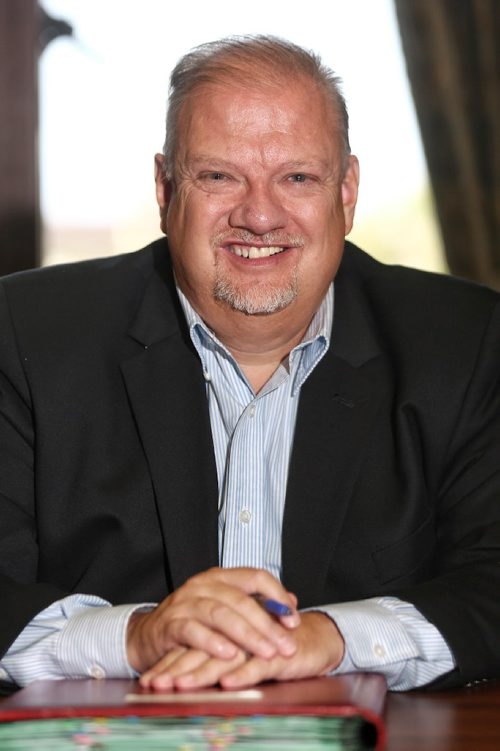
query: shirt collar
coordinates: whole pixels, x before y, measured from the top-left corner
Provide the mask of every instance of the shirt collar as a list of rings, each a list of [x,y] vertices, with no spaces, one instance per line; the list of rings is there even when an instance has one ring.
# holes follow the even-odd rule
[[[292,394],[295,394],[327,351],[330,345],[334,311],[334,284],[332,281],[325,296],[310,323],[301,342],[296,345],[282,364],[289,372],[293,379]],[[208,346],[213,350],[214,346],[237,365],[229,351],[193,308],[189,301],[177,285],[177,292],[190,333],[191,339],[200,357],[204,371],[207,370],[204,348]]]

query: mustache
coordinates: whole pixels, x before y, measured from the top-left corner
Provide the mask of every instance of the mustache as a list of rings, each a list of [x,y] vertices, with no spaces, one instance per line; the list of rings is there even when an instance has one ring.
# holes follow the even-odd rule
[[[216,247],[224,244],[229,240],[233,242],[238,241],[250,245],[280,246],[284,246],[297,248],[305,245],[305,238],[300,235],[293,235],[287,234],[277,231],[271,231],[261,235],[257,235],[247,230],[239,229],[229,231],[225,231],[218,233],[212,237],[212,246]]]

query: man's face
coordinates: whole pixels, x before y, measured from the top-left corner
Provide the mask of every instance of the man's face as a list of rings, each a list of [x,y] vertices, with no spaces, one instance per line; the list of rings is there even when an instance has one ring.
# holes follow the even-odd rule
[[[344,237],[351,227],[357,193],[357,162],[352,156],[344,176],[333,110],[311,83],[294,80],[279,89],[249,88],[226,85],[208,85],[198,90],[185,104],[181,113],[174,182],[169,184],[157,169],[157,194],[162,217],[162,227],[167,233],[178,284],[201,316],[209,325],[222,306],[227,312],[240,311],[235,315],[269,315],[285,309],[292,315],[312,317],[340,263]]]

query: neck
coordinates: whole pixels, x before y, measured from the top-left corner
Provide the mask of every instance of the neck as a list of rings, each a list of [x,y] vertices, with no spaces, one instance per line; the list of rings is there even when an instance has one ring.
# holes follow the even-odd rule
[[[240,344],[238,349],[229,347],[231,353],[239,365],[253,389],[257,394],[269,380],[282,362],[293,348],[302,340],[301,336],[286,346],[255,352],[250,349],[242,349]]]
[[[266,316],[250,316],[234,312],[229,316],[226,311],[219,321],[207,322],[219,339],[230,351],[256,393],[267,383],[282,361],[303,338],[314,312],[297,320],[284,311]]]
[[[302,340],[327,291],[327,287],[320,295],[302,295],[300,301],[296,299],[292,304],[280,311],[271,314],[249,315],[231,309],[227,304],[214,300],[212,296],[200,296],[192,289],[183,290],[183,294],[202,319],[233,356],[255,392],[257,394],[272,376],[281,363]]]

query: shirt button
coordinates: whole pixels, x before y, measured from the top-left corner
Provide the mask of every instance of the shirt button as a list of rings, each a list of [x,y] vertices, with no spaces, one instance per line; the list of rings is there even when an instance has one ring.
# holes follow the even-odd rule
[[[375,644],[373,649],[374,653],[376,656],[381,658],[385,656],[386,654],[385,648],[380,644]]]
[[[95,679],[102,679],[106,677],[106,674],[104,669],[99,665],[95,664],[96,665],[92,665],[89,671],[90,676],[94,678]]]
[[[211,381],[211,377],[209,372],[206,370],[204,370],[203,373],[204,378],[206,382],[210,382]]]
[[[8,676],[7,671],[1,668],[0,669],[0,680],[7,680],[8,678]]]
[[[244,509],[239,512],[239,517],[240,521],[244,524],[248,524],[250,522],[252,514],[251,513],[248,509]]]
[[[254,417],[256,412],[256,407],[253,405],[252,405],[248,408],[247,413],[250,418]]]

